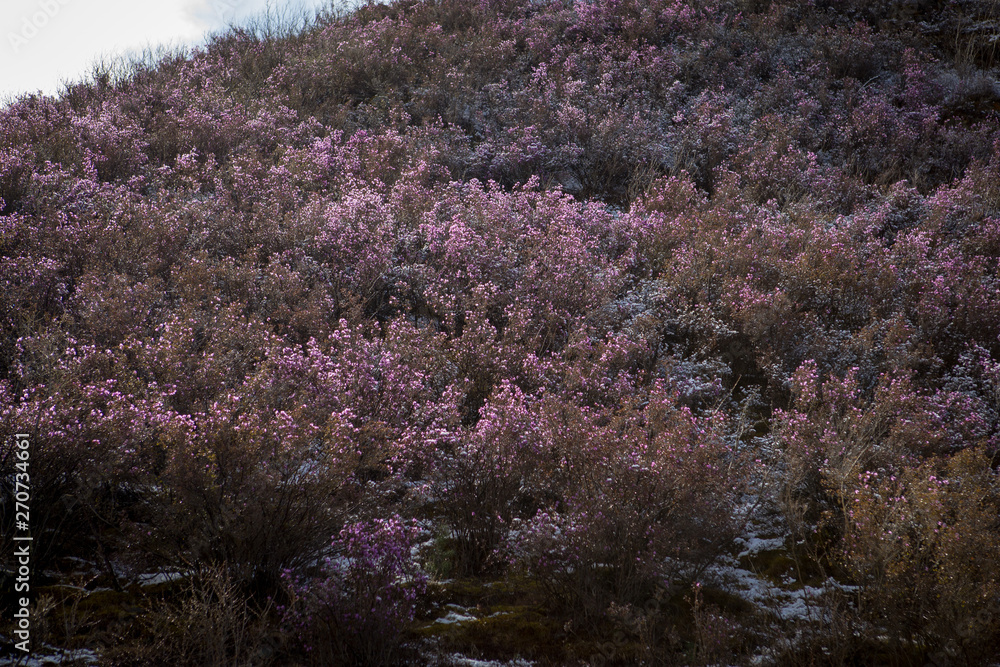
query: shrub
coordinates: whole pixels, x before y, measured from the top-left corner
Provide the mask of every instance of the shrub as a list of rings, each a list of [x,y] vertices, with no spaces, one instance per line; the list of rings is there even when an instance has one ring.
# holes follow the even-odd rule
[[[411,514],[431,518],[464,575],[499,575],[506,555],[566,599],[595,632],[610,627],[660,582],[695,578],[739,528],[741,497],[760,457],[784,483],[783,518],[798,539],[787,542],[799,564],[857,585],[852,612],[846,591],[827,590],[834,630],[774,621],[777,635],[806,637],[781,655],[807,662],[870,662],[874,650],[911,662],[938,645],[977,661],[994,629],[960,603],[994,596],[992,574],[964,558],[993,559],[993,474],[1000,445],[1000,131],[995,73],[985,70],[996,3],[716,0],[404,0],[288,23],[267,21],[211,37],[204,47],[94,68],[93,80],[67,87],[60,98],[27,95],[0,108],[0,425],[32,436],[33,564],[44,573],[85,564],[122,588],[121,566],[221,567],[240,596],[275,590],[284,569],[328,583],[331,608],[347,614],[347,592],[374,584],[381,560],[366,556],[309,570],[343,522]],[[407,656],[362,642],[360,627],[329,611],[332,625],[302,626],[325,659],[391,661]],[[705,604],[688,658],[738,662],[749,647],[714,640],[745,620]],[[334,545],[401,543],[387,524],[364,524],[367,537],[345,537]],[[207,582],[188,616],[207,619],[228,594]],[[0,450],[4,529],[12,526],[9,445]],[[323,602],[295,584],[297,617]],[[177,653],[225,662],[236,655],[191,646]],[[400,600],[387,627],[397,634],[410,608]],[[938,532],[924,519],[940,509]]]
[[[455,542],[455,571],[459,574],[479,574],[497,565],[493,552],[503,543],[523,501],[537,485],[540,440],[537,434],[538,429],[525,396],[515,387],[504,383],[491,396],[480,410],[478,420],[473,428],[459,436],[456,442],[442,448],[435,463],[433,492],[439,504],[440,512],[451,527]]]
[[[259,665],[269,664],[273,648],[268,645],[270,602],[259,608],[246,594],[237,580],[230,577],[223,567],[203,567],[188,579],[182,592],[181,601],[160,606],[152,605],[144,621],[150,627],[153,652],[139,649],[135,657],[149,664],[201,665],[219,667],[254,664]],[[129,651],[120,651],[117,659],[124,659]]]
[[[314,575],[298,576],[288,570],[284,575],[290,600],[283,610],[283,623],[300,643],[298,647],[309,664],[331,664],[384,665],[397,664],[402,655],[402,632],[413,618],[417,599],[423,591],[425,579],[412,559],[411,550],[417,531],[396,517],[345,526],[331,546],[334,555],[327,557]]]
[[[573,613],[586,620],[602,616],[611,602],[642,604],[657,585],[668,586],[711,562],[730,541],[741,518],[734,503],[745,482],[737,454],[723,440],[719,416],[698,418],[685,407],[677,407],[678,394],[658,384],[645,396],[612,413],[562,406],[550,412],[547,422],[557,480],[562,483],[560,499],[553,505],[542,509],[521,527],[514,557],[553,586]]]

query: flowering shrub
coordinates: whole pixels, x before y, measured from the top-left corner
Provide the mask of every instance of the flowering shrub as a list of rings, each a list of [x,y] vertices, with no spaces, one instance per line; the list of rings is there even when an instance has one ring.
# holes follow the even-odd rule
[[[719,417],[696,418],[687,407],[677,407],[678,394],[657,383],[643,398],[616,411],[559,408],[550,412],[546,421],[554,478],[560,481],[562,495],[555,506],[545,507],[522,525],[515,556],[533,572],[555,585],[560,596],[568,596],[569,607],[582,616],[603,614],[610,602],[642,603],[656,585],[668,585],[693,564],[706,564],[728,544],[741,517],[734,504],[746,481],[735,453],[723,440]]]
[[[222,568],[234,591],[276,594],[282,571],[292,570],[290,619],[322,660],[397,660],[363,643],[347,595],[356,590],[397,639],[407,628],[418,586],[404,585],[403,517],[424,519],[455,548],[445,570],[478,579],[516,570],[570,601],[570,621],[599,634],[614,610],[640,605],[658,583],[684,584],[713,567],[744,523],[748,496],[776,500],[792,557],[857,589],[852,608],[839,588],[823,593],[837,605],[846,656],[892,648],[899,663],[919,661],[937,645],[964,645],[974,663],[989,644],[968,640],[973,622],[962,600],[990,600],[996,527],[989,523],[1000,439],[1000,96],[987,35],[997,19],[992,3],[811,2],[731,0],[408,0],[322,14],[294,28],[264,24],[233,29],[198,48],[100,74],[55,96],[24,96],[0,111],[0,429],[31,434],[34,568],[59,572],[84,558],[116,587],[123,567]],[[740,660],[750,644],[716,642],[738,612],[706,604],[685,652],[695,660]],[[0,449],[3,529],[11,528],[12,458]],[[308,570],[343,525],[353,526],[334,545],[348,555],[319,574]],[[363,596],[378,582],[395,592],[392,605]],[[310,596],[305,576],[327,583],[326,597]],[[329,625],[308,614],[329,602]]]
[[[527,408],[525,397],[515,388],[505,384],[480,409],[477,425],[449,450],[442,451],[436,466],[436,494],[440,500],[443,514],[452,528],[456,543],[456,568],[459,573],[479,573],[490,565],[489,560],[495,549],[501,545],[514,518],[518,503],[537,483],[539,437],[534,432],[537,426]]]
[[[850,571],[862,585],[862,610],[875,622],[893,629],[899,637],[916,636],[937,649],[957,643],[971,662],[987,661],[1000,629],[993,616],[977,620],[980,610],[995,607],[1000,590],[994,568],[1000,555],[1000,536],[994,524],[1000,486],[995,473],[981,449],[969,449],[952,456],[897,470],[898,476],[886,471],[861,473],[853,484],[853,498],[846,503],[845,534],[842,557]],[[975,633],[966,630],[975,625]]]
[[[989,430],[983,418],[983,405],[944,390],[932,396],[916,393],[906,378],[883,379],[868,402],[862,398],[854,370],[843,378],[819,383],[815,363],[806,363],[795,375],[795,411],[779,417],[789,469],[789,514],[801,522],[810,512],[801,502],[814,503],[812,517],[820,516],[819,525],[832,530],[838,541],[825,556],[831,564],[843,566],[859,585],[860,609],[870,623],[892,628],[895,637],[918,637],[936,647],[961,639],[968,654],[978,656],[995,627],[984,627],[974,642],[960,632],[974,614],[971,599],[988,606],[997,595],[995,577],[983,570],[1000,554],[1000,534],[983,516],[991,514],[998,488],[995,471],[981,444]],[[966,562],[962,554],[977,554]]]
[[[290,597],[289,603],[282,611],[283,622],[300,642],[306,659],[312,664],[338,664],[379,665],[398,664],[402,631],[413,618],[417,599],[424,589],[425,579],[412,560],[411,547],[418,532],[395,516],[368,524],[359,523],[346,526],[331,545],[334,555],[325,559],[317,574],[307,578],[298,577],[288,570],[284,576]]]

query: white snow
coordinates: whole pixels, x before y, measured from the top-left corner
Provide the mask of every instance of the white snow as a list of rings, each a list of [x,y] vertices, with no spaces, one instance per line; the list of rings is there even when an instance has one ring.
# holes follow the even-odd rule
[[[150,586],[162,583],[170,582],[186,577],[184,573],[177,571],[164,571],[166,572],[150,573],[141,574],[137,576],[137,583],[141,586]]]
[[[508,661],[490,660],[480,660],[466,657],[459,654],[452,654],[447,657],[449,664],[455,667],[532,667],[533,663],[523,659],[516,659]]]
[[[436,624],[446,624],[461,623],[478,620],[475,616],[464,613],[468,610],[457,605],[448,605],[447,607],[450,611],[446,616],[438,618],[433,622]]]
[[[786,538],[784,536],[771,538],[760,538],[755,535],[751,535],[747,537],[736,538],[736,542],[742,544],[745,548],[739,553],[739,557],[756,554],[765,551],[772,551],[781,549],[784,546]]]
[[[42,667],[54,665],[60,665],[65,663],[75,665],[97,665],[99,661],[99,653],[89,649],[65,650],[47,645],[43,645],[40,649],[35,649],[29,654],[21,656],[19,651],[12,656],[0,659],[0,666],[35,667]],[[40,654],[50,650],[52,654]]]

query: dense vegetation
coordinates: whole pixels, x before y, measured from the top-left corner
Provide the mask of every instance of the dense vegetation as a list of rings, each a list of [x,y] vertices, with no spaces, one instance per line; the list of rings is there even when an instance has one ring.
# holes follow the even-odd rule
[[[24,96],[0,110],[0,411],[4,564],[13,573],[15,432],[31,434],[34,649],[112,665],[465,664],[463,656],[557,664],[985,665],[1000,642],[1000,95],[996,54],[1000,9],[990,1],[788,0],[404,0],[344,14],[326,13],[292,30],[265,23],[216,35],[202,49],[103,71],[53,97]],[[3,583],[6,624],[14,607],[10,573]]]

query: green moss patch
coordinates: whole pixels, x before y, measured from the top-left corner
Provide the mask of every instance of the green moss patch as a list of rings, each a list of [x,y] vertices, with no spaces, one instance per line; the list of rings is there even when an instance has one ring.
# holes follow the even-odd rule
[[[426,607],[412,630],[413,636],[446,652],[454,652],[491,659],[529,658],[544,664],[556,664],[565,660],[568,637],[557,615],[545,605],[545,594],[538,582],[525,578],[514,577],[498,580],[465,579],[431,584],[429,588]]]

